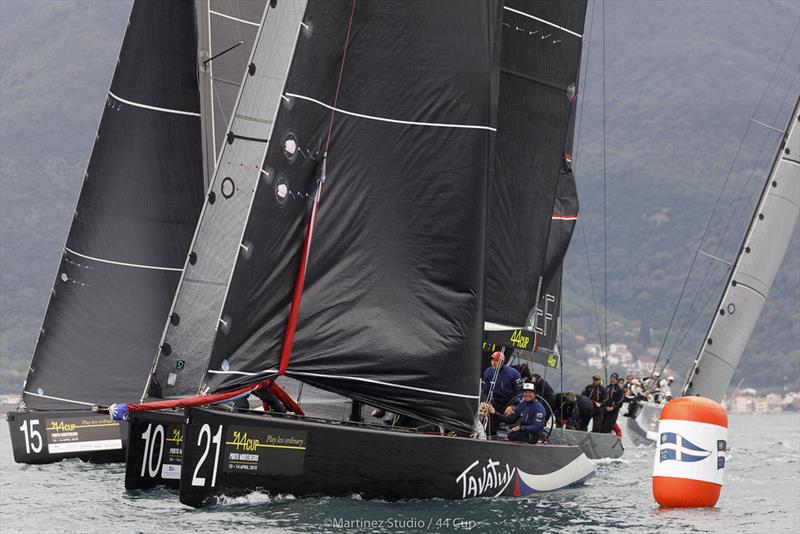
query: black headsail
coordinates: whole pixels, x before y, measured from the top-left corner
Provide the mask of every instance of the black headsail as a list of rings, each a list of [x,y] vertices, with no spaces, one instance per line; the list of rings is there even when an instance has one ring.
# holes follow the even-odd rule
[[[184,261],[202,203],[203,181],[196,54],[195,12],[192,0],[165,2],[135,1],[74,218],[24,390],[24,402],[28,409],[62,409],[138,395],[146,379]]]
[[[494,179],[491,184],[487,233],[486,321],[487,341],[532,351],[537,340],[525,330],[537,329],[540,346],[551,348],[555,333],[559,294],[560,266],[568,244],[577,211],[577,198],[570,167],[575,105],[586,1],[553,2],[508,0],[503,10],[498,126]]]
[[[218,329],[202,390],[221,391],[276,373],[313,193],[330,132],[325,183],[288,375],[323,388],[467,432],[476,410],[481,336],[486,199],[493,135],[492,76],[500,9],[494,1],[420,2],[411,10],[404,2],[309,2],[303,23],[310,31],[300,33],[274,129],[263,166],[265,171],[256,191],[242,241],[249,249],[237,262],[221,314],[226,326]]]

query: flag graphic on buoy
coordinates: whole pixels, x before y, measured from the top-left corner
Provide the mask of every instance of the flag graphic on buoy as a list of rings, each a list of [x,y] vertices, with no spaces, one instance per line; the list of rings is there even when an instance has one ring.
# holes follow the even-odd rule
[[[711,400],[701,397],[683,397],[671,401],[664,406],[660,417],[657,449],[654,464],[652,484],[654,498],[662,507],[714,507],[718,501],[724,477],[725,453],[727,446],[727,414],[722,406]]]

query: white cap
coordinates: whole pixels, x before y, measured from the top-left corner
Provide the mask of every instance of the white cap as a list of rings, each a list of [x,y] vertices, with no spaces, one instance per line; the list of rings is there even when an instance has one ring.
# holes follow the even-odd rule
[[[675,380],[673,376],[670,376],[666,379],[669,381],[673,381]]]
[[[524,383],[523,386],[523,391],[530,390],[534,391],[535,389],[535,387],[533,383]]]
[[[659,377],[661,373],[657,371],[656,370],[653,374],[653,376]]]

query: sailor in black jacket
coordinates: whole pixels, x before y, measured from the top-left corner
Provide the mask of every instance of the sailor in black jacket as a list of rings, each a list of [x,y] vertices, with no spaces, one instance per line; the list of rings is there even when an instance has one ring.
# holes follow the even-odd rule
[[[600,432],[602,429],[603,411],[601,407],[606,399],[606,392],[603,386],[599,375],[593,375],[592,384],[586,386],[583,392],[583,395],[589,398],[593,403],[594,409],[593,407],[592,430],[594,432]]]
[[[615,372],[610,375],[609,384],[605,389],[606,398],[602,405],[603,421],[601,431],[605,433],[610,433],[613,429],[613,427],[617,420],[620,409],[624,401],[624,392],[618,383],[619,375]]]

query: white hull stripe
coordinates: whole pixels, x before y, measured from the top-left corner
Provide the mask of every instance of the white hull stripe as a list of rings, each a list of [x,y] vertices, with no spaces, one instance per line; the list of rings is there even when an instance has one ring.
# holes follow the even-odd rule
[[[110,264],[128,267],[158,270],[168,271],[183,272],[183,268],[174,268],[128,263],[109,260],[93,257],[76,252],[65,246],[65,250],[70,253],[77,256],[94,261]]]
[[[363,114],[358,113],[345,110],[331,106],[313,98],[298,94],[286,92],[286,96],[300,99],[315,103],[335,112],[356,117],[384,122],[417,126],[423,126],[468,129],[485,130],[495,132],[496,128],[480,125],[422,122],[394,119]]]
[[[286,375],[302,377],[303,376],[357,381],[423,392],[439,395],[472,399],[479,399],[478,395],[468,395],[428,389],[390,383],[366,378],[303,372],[286,371]],[[230,374],[248,376],[255,376],[264,375],[277,372],[277,369],[268,369],[257,373],[238,371],[227,371],[209,370],[208,372],[214,374]]]
[[[189,116],[200,117],[200,113],[176,110],[165,108],[147,105],[131,101],[121,98],[113,93],[114,92],[109,91],[108,94],[116,100],[123,103],[136,107],[157,111],[169,113]]]
[[[518,14],[537,21],[547,25],[561,30],[567,33],[582,39],[582,35],[561,26],[540,18],[534,16],[524,12],[508,7],[503,6],[505,10]]]
[[[44,398],[56,400],[70,403],[83,405],[90,406],[94,406],[94,404],[86,402],[73,400],[51,396],[36,393],[28,391],[24,391],[24,394]]]
[[[251,25],[257,27],[261,25],[258,23],[246,20],[235,17],[219,12],[213,10],[209,10],[209,13],[220,17],[228,19],[245,24]]]

